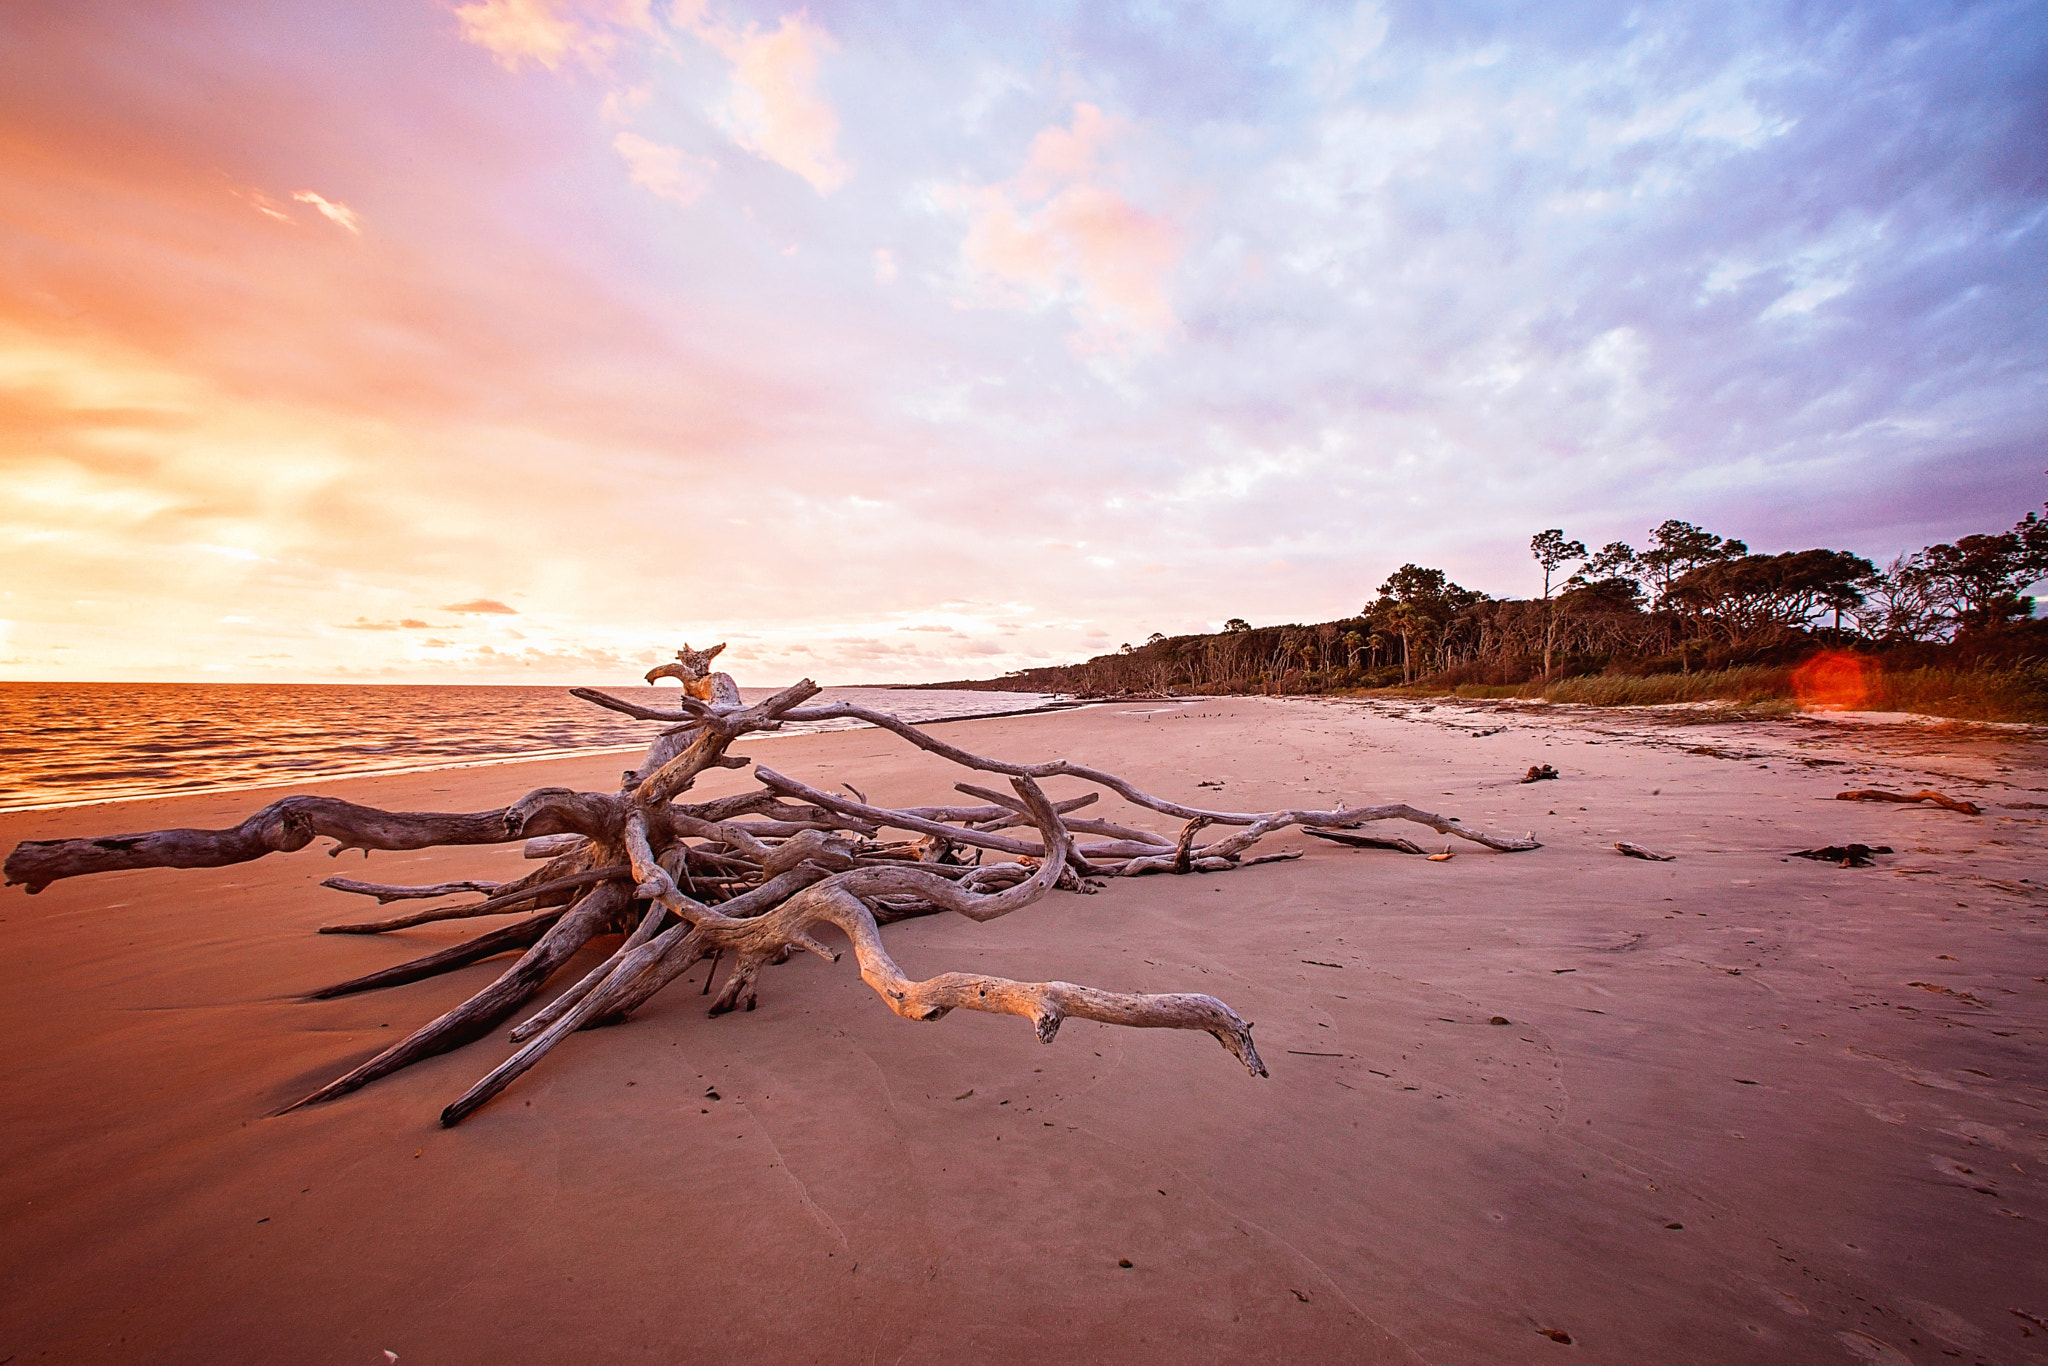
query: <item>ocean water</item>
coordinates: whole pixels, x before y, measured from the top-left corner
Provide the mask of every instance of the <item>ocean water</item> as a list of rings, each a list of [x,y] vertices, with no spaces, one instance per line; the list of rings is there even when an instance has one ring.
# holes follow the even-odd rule
[[[272,786],[337,777],[642,749],[664,724],[634,720],[571,697],[566,686],[246,685],[0,683],[0,810],[19,810],[186,792]],[[827,687],[810,705],[844,700],[917,721],[1044,709],[1053,699],[1035,693]],[[612,696],[673,709],[677,686],[605,688]],[[860,722],[793,723],[783,733],[847,728]],[[771,695],[773,689],[741,689],[749,703]]]

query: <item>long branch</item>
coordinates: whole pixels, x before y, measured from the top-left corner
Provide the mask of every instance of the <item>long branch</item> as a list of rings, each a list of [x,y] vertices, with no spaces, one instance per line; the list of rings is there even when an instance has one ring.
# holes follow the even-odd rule
[[[979,756],[936,739],[895,717],[850,703],[835,703],[820,707],[790,710],[780,716],[785,722],[854,718],[893,732],[922,749],[976,770],[1030,778],[1069,776],[1104,786],[1137,805],[1185,820],[1203,819],[1212,824],[1237,825],[1268,823],[1268,830],[1295,824],[1341,829],[1387,819],[1404,819],[1504,852],[1525,851],[1541,847],[1535,839],[1498,836],[1468,829],[1440,815],[1402,804],[1327,810],[1291,810],[1263,813],[1225,812],[1193,808],[1146,793],[1115,774],[1062,760],[1025,765]]]
[[[235,827],[220,830],[176,829],[104,837],[22,842],[5,860],[4,874],[8,885],[23,884],[32,895],[57,880],[88,874],[146,868],[201,868],[226,866],[256,859],[273,852],[295,852],[320,837],[335,839],[338,849],[412,850],[440,846],[505,843],[538,834],[586,833],[563,804],[522,811],[535,794],[510,807],[468,814],[388,812],[328,797],[294,795],[262,808]]]
[[[1292,809],[1265,813],[1211,811],[1191,807],[1146,793],[1115,774],[1062,760],[1021,765],[977,755],[935,738],[900,718],[852,703],[839,702],[811,708],[794,707],[780,712],[775,719],[787,723],[851,718],[890,731],[922,749],[972,769],[1033,779],[1067,775],[1104,786],[1132,803],[1185,821],[1199,819],[1215,824],[1238,826],[1264,824],[1267,832],[1293,824],[1341,829],[1388,819],[1402,819],[1503,852],[1525,851],[1541,847],[1532,837],[1514,838],[1468,829],[1446,817],[1401,803],[1331,810]],[[691,698],[678,698],[682,712],[657,714],[651,709],[637,708],[627,714],[648,713],[648,719],[677,720],[712,717],[714,710]],[[578,690],[576,695],[623,712],[635,706],[588,690]]]
[[[469,879],[427,885],[383,884],[336,876],[325,879],[320,885],[331,889],[361,895],[375,896],[380,905],[396,900],[413,900],[432,899],[467,892],[481,893],[487,896],[497,894],[506,884],[496,881]]]
[[[567,906],[541,912],[515,924],[485,933],[464,943],[408,962],[309,992],[309,999],[325,999],[404,984],[445,973],[516,948],[525,949],[534,944],[567,910]]]
[[[629,870],[620,864],[578,872],[537,885],[506,893],[478,902],[425,909],[381,921],[323,926],[317,931],[322,934],[377,934],[451,919],[472,918],[518,910],[547,896],[572,891],[595,883],[625,876]]]

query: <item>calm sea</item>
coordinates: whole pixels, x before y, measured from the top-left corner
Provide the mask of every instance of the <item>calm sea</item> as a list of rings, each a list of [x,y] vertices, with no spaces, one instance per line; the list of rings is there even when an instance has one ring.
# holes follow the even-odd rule
[[[0,811],[177,793],[277,785],[329,778],[644,748],[662,725],[630,719],[572,698],[565,687],[477,686],[86,684],[0,683]],[[845,699],[913,721],[1042,709],[1052,700],[1037,693],[829,688],[812,705]],[[603,690],[644,704],[672,708],[679,689],[630,686]],[[793,723],[784,733],[846,728],[858,722]],[[771,689],[741,689],[749,703],[772,694]]]

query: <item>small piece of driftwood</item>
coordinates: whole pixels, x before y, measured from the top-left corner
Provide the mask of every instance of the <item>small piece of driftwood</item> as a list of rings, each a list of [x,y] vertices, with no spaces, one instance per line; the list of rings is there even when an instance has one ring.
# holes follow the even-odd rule
[[[1554,780],[1560,777],[1558,771],[1552,766],[1548,764],[1530,766],[1520,782],[1524,784],[1545,780]]]
[[[1308,828],[1303,832],[1317,838],[1361,848],[1379,848],[1395,850],[1406,854],[1421,855],[1427,853],[1424,848],[1412,841],[1402,837],[1377,837],[1346,832],[1330,831]]]
[[[1981,814],[1980,808],[1971,802],[1948,797],[1930,790],[1924,790],[1910,794],[1895,793],[1876,789],[1839,792],[1836,800],[1871,801],[1905,804],[1928,803],[1972,816]]]
[[[1614,847],[1622,854],[1629,857],[1653,861],[1673,861],[1677,856],[1657,852],[1629,841],[1616,841]]]
[[[1859,843],[1843,846],[1831,846],[1796,852],[1791,856],[1838,863],[1843,868],[1873,866],[1871,856],[1877,854],[1890,854],[1894,852],[1890,846],[1870,846]]]

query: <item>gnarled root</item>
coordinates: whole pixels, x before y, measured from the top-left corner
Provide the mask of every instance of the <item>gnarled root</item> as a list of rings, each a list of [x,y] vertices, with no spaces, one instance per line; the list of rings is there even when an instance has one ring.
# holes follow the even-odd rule
[[[490,986],[350,1072],[296,1102],[280,1113],[333,1099],[423,1059],[454,1049],[488,1033],[535,993],[625,905],[626,892],[618,883],[607,883],[594,890],[552,926],[532,948]]]

